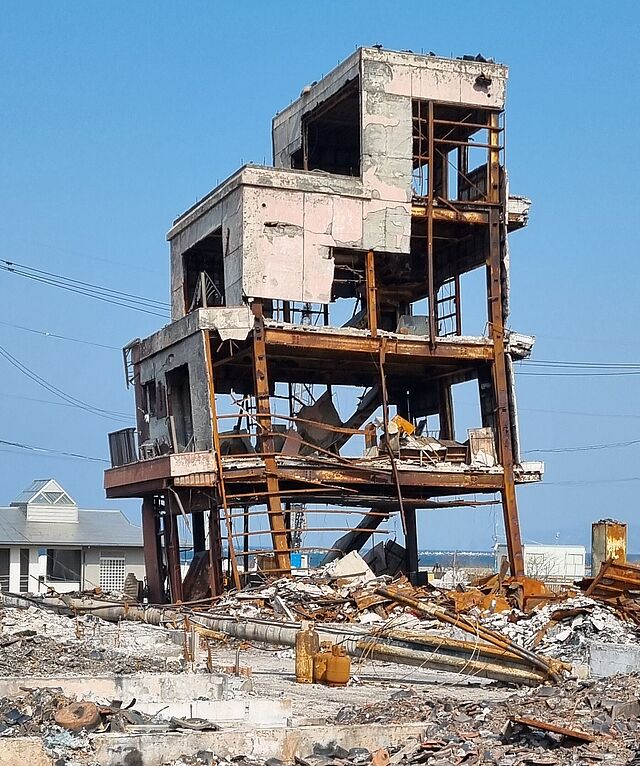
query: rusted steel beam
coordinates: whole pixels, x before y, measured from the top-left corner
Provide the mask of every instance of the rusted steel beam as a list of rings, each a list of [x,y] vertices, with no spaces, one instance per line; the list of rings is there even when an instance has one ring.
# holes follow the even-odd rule
[[[433,206],[433,221],[452,222],[456,222],[477,225],[486,225],[488,220],[487,211],[454,210],[447,208]],[[414,203],[411,212],[412,218],[421,219],[425,219],[428,214],[428,206]]]
[[[278,467],[275,457],[272,456],[275,451],[274,437],[270,434],[272,428],[267,360],[267,351],[264,322],[262,312],[262,304],[256,300],[252,306],[255,316],[255,323],[253,333],[253,351],[254,389],[256,405],[256,416],[260,430],[258,441],[260,450],[266,453],[264,460],[268,495],[266,499],[276,564],[279,569],[285,572],[290,570],[289,542],[281,502],[279,498],[280,487],[277,475]]]
[[[427,210],[427,252],[426,256],[429,340],[430,347],[433,351],[436,347],[437,328],[436,323],[436,298],[435,279],[433,219],[434,200],[435,168],[434,123],[433,125],[434,111],[433,101],[429,101],[428,106],[428,187]]]
[[[586,743],[591,743],[596,741],[596,737],[585,732],[569,728],[527,717],[517,716],[512,716],[509,720],[513,723],[522,725],[542,731],[558,734],[570,739],[574,739]]]
[[[229,517],[229,510],[227,502],[226,491],[222,461],[219,429],[218,426],[213,367],[211,353],[211,336],[210,331],[203,331],[202,340],[203,339],[207,376],[212,428],[212,436],[219,496],[222,504],[227,530],[227,539],[229,558],[235,588],[241,590],[241,584],[232,535],[232,526]],[[216,522],[219,523],[218,515],[216,511]],[[212,578],[211,586],[213,591],[214,583]],[[209,576],[213,578],[213,568]],[[210,547],[213,541],[210,540]]]
[[[179,536],[177,522],[177,515],[174,513],[167,513],[163,515],[164,544],[167,560],[167,564],[172,602],[176,603],[183,600],[183,595],[182,578],[180,564],[180,559]],[[169,508],[175,502],[169,492],[164,500]]]
[[[145,567],[150,603],[165,603],[163,566],[160,539],[159,517],[156,511],[153,496],[145,496],[142,502],[142,517],[143,547]]]
[[[501,492],[506,539],[512,577],[524,575],[524,562],[516,495],[512,430],[507,373],[502,282],[503,257],[503,240],[499,210],[491,209],[489,213],[489,248],[487,264],[488,304],[489,323],[494,355],[492,371],[496,410],[495,415],[499,458],[504,471]],[[490,130],[491,143],[495,146],[490,153],[488,164],[489,200],[496,201],[500,199],[500,171],[497,132]],[[491,122],[497,129],[499,114],[491,114]]]
[[[379,345],[378,338],[333,332],[307,331],[294,327],[267,327],[265,329],[265,339],[267,347],[277,357],[279,349],[284,349],[289,357],[294,354],[312,358],[313,352],[323,352],[335,362],[347,356],[360,363],[365,359],[370,362],[372,354],[377,359]],[[433,361],[457,363],[461,360],[478,361],[492,360],[493,354],[491,342],[473,343],[462,341],[439,343],[434,350],[423,340],[409,336],[401,338],[388,337],[387,356],[388,363],[406,363],[406,358],[419,359],[423,362]]]
[[[378,328],[378,308],[375,265],[375,255],[374,251],[370,250],[366,253],[366,266],[367,316],[368,326],[371,333],[372,337],[376,337]]]

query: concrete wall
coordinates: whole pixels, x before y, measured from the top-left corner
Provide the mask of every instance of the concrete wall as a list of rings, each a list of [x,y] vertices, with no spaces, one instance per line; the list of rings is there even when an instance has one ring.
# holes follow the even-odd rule
[[[152,382],[161,383],[166,394],[167,390],[166,376],[168,372],[186,364],[189,371],[189,381],[194,440],[193,450],[204,451],[212,449],[211,415],[208,386],[204,372],[205,368],[204,346],[202,334],[197,332],[174,341],[169,333],[166,339],[167,344],[163,347],[161,341],[157,343],[158,351],[140,361],[138,368],[141,385]],[[149,440],[171,443],[166,415],[159,416],[149,416]],[[143,407],[143,402],[137,401],[137,407]]]
[[[125,560],[125,576],[131,572],[135,575],[138,580],[143,580],[145,575],[143,548],[110,548],[93,547],[84,549],[84,568],[83,572],[85,588],[91,588],[100,585],[100,557],[119,558],[123,557]]]
[[[48,580],[46,576],[47,568],[47,558],[46,554],[39,555],[40,548],[36,546],[19,546],[10,548],[9,559],[9,590],[14,593],[21,593],[20,582],[20,549],[29,547],[29,581],[28,592],[34,593],[45,592],[50,587],[61,593],[73,592],[85,588],[90,588],[100,585],[100,557],[125,557],[125,575],[132,571],[139,580],[144,580],[145,572],[144,565],[143,548],[118,548],[92,547],[83,549],[83,558],[82,581],[61,582]]]

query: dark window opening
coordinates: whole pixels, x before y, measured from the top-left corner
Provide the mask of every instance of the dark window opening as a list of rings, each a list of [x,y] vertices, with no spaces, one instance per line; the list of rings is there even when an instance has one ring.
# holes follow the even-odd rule
[[[29,549],[20,549],[20,575],[19,588],[20,592],[29,592],[29,567],[30,553]]]
[[[222,228],[206,237],[187,250],[183,256],[185,304],[185,311],[188,313],[198,308],[225,306],[224,259],[224,248]]]
[[[81,550],[47,549],[47,580],[58,582],[81,582]]]
[[[5,548],[0,549],[0,591],[8,591],[9,589],[10,554],[10,550]]]
[[[331,173],[352,176],[360,176],[361,138],[359,91],[358,80],[354,80],[343,87],[339,92],[304,115],[302,122],[302,148],[292,155],[292,168],[312,170],[318,169]]]
[[[156,381],[151,381],[144,384],[145,399],[146,411],[149,416],[156,417]]]
[[[195,449],[193,427],[188,366],[185,364],[171,371],[166,374],[167,394],[169,409],[171,436],[174,452],[183,452]]]

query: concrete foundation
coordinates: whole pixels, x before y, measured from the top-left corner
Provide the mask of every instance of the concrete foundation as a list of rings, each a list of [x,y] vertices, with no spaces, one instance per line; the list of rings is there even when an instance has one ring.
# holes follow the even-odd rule
[[[411,737],[420,735],[424,730],[424,725],[415,723],[402,725],[312,726],[295,728],[251,729],[182,734],[178,733],[143,735],[102,734],[92,737],[96,760],[103,766],[158,766],[182,755],[193,754],[201,750],[213,751],[218,757],[231,757],[242,754],[258,759],[277,758],[291,763],[296,755],[302,756],[311,753],[315,744],[326,746],[335,743],[347,749],[354,747],[365,747],[372,751],[384,746],[399,745]]]
[[[65,695],[85,698],[89,695],[93,698],[128,700],[135,697],[137,709],[141,709],[138,703],[155,702],[191,702],[197,700],[222,700],[228,688],[226,677],[206,674],[179,674],[161,673],[124,676],[100,676],[88,678],[80,676],[70,677],[51,676],[53,677],[0,678],[0,697],[19,696],[23,688],[60,688]]]

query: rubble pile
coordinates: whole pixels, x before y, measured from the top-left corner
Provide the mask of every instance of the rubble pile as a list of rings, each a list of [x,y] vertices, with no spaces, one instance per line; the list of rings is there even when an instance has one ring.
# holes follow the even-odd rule
[[[423,740],[409,745],[402,759],[392,761],[399,764],[426,763],[430,765],[490,763],[511,766],[518,764],[557,764],[606,762],[610,764],[627,764],[640,747],[640,674],[629,676],[617,676],[597,681],[567,681],[560,687],[542,686],[534,690],[518,692],[504,702],[464,701],[407,691],[396,693],[387,701],[358,708],[350,706],[341,709],[334,720],[338,724],[388,724],[413,721],[425,723]]]
[[[634,624],[620,619],[614,609],[585,596],[580,596],[539,607],[529,614],[515,611],[484,615],[478,615],[480,622],[487,627],[503,634],[516,643],[537,653],[567,662],[583,662],[588,660],[589,642],[594,640],[606,643],[633,644],[638,642],[638,630]]]
[[[0,676],[93,675],[111,673],[119,675],[140,672],[160,672],[168,670],[179,673],[182,669],[181,647],[166,641],[166,630],[134,623],[111,624],[91,615],[72,618],[33,607],[25,609],[8,607],[0,611]]]

